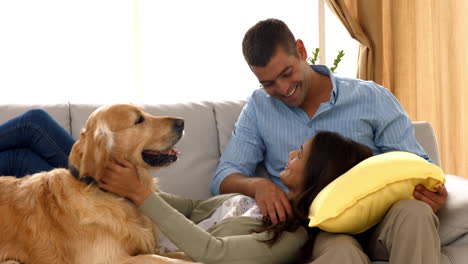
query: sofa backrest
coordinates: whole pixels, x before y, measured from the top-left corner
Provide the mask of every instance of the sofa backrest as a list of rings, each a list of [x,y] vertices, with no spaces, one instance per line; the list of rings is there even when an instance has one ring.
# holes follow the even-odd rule
[[[185,128],[184,135],[175,147],[182,152],[177,162],[174,163],[169,166],[152,172],[153,176],[158,179],[158,182],[162,191],[183,195],[196,199],[203,199],[211,196],[209,189],[209,183],[217,166],[220,155],[219,149],[217,128],[214,114],[213,103],[209,102],[194,102],[190,103],[147,105],[142,105],[147,113],[158,116],[171,116],[180,117],[185,120]],[[101,105],[79,104],[70,104],[71,126],[72,136],[77,139],[89,115]]]
[[[417,122],[413,122],[414,129],[415,131],[415,135],[416,139],[436,165],[442,168],[442,163],[441,163],[437,140],[434,130],[432,126],[429,122],[423,121],[419,121]]]
[[[69,106],[68,102],[61,104],[6,104],[0,105],[0,124],[2,124],[8,120],[17,116],[31,109],[39,108],[44,110],[50,114],[57,122],[69,132],[71,132],[70,126],[71,120],[70,122]]]
[[[246,102],[247,101],[241,100],[235,101],[223,101],[214,103],[214,111],[217,127],[219,138],[219,150],[221,154],[229,141],[236,122]]]
[[[199,102],[172,104],[144,105],[145,110],[151,114],[161,116],[168,115],[182,117],[185,121],[185,133],[183,138],[175,145],[182,153],[178,161],[170,166],[153,172],[152,175],[158,179],[161,190],[197,199],[204,199],[210,197],[209,184],[217,167],[220,155],[226,146],[231,136],[236,121],[245,103],[244,99],[236,101],[206,102]],[[0,105],[0,123],[33,108],[40,108],[46,111],[77,139],[89,115],[100,105],[72,103],[68,104],[44,105]],[[437,142],[432,126],[426,122],[414,122],[416,138],[436,164],[440,164]],[[260,165],[256,175],[265,177],[266,173]]]

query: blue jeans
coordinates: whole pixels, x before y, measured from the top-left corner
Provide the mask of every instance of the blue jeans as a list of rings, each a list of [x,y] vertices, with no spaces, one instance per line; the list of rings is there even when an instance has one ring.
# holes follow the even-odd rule
[[[57,168],[68,168],[68,156],[75,141],[68,132],[44,111],[39,109],[33,109],[8,121],[0,126],[0,175],[21,177],[30,174],[43,171],[48,171]]]

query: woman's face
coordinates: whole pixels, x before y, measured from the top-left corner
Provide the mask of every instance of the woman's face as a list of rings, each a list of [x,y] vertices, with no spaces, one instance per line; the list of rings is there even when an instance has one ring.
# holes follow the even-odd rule
[[[311,138],[302,145],[300,149],[290,152],[288,162],[284,170],[280,174],[280,178],[283,183],[288,187],[289,191],[288,196],[290,199],[295,197],[303,191],[304,175],[307,161],[310,155],[313,138]]]

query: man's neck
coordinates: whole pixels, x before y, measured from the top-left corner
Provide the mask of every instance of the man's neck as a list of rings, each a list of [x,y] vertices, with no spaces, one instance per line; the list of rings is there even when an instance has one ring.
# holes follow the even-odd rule
[[[314,116],[319,107],[321,103],[329,101],[332,88],[331,80],[329,76],[319,74],[312,69],[310,70],[311,78],[310,86],[308,92],[304,101],[300,106],[308,115],[310,119]]]

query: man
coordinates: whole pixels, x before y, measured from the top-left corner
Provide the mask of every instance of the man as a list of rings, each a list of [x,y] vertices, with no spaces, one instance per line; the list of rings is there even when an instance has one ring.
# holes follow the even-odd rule
[[[211,183],[211,190],[213,194],[236,192],[254,197],[264,216],[268,216],[274,225],[294,215],[286,195],[287,189],[279,180],[279,174],[285,167],[289,152],[295,149],[320,130],[331,130],[367,145],[377,154],[395,150],[412,152],[430,161],[429,157],[416,141],[412,124],[404,110],[394,96],[386,89],[372,82],[334,76],[326,66],[307,65],[307,54],[304,44],[300,39],[296,40],[284,22],[274,19],[268,19],[257,23],[246,33],[242,44],[244,56],[249,66],[264,88],[256,90],[248,100],[238,119],[230,141],[223,153],[218,169]],[[437,233],[437,219],[434,213],[445,203],[447,192],[443,186],[433,193],[419,185],[414,192],[415,198],[423,202],[398,203],[376,229],[374,240],[381,240],[380,247],[372,249],[372,257],[382,259],[405,260],[406,263],[438,263],[440,257]],[[353,263],[365,263],[369,261],[357,242],[350,236],[330,234],[321,232],[316,239],[313,257],[318,263],[349,263],[349,255],[354,255]],[[411,221],[421,221],[426,223],[421,232],[411,233],[415,241],[411,241],[418,249],[435,251],[425,257],[438,262],[424,262],[422,254],[413,254],[415,259],[410,259],[401,247],[392,246],[394,240],[388,238],[391,230],[400,228],[395,237],[404,230],[414,230]],[[259,162],[263,162],[270,178],[251,177]],[[352,254],[334,254],[341,248],[351,248]],[[406,216],[408,212],[417,212],[417,219],[421,214],[425,220],[416,219],[412,216]],[[401,222],[394,219],[407,221],[402,228],[392,223]]]

